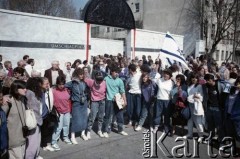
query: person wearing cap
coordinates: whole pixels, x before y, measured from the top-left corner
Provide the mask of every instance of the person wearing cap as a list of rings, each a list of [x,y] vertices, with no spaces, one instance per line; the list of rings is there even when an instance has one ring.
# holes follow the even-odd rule
[[[98,130],[97,134],[101,137],[104,137],[102,133],[102,125],[105,111],[105,107],[106,89],[106,82],[102,79],[104,79],[103,73],[99,71],[95,73],[95,80],[88,78],[84,78],[84,80],[87,85],[90,89],[91,95],[91,109],[88,120],[87,133],[88,140],[89,139],[91,139],[91,137],[90,133],[92,129],[92,127],[96,117],[97,117],[98,121]]]
[[[171,79],[172,75],[172,71],[169,69],[165,69],[163,72],[163,77],[158,80],[157,80],[156,84],[158,85],[157,102],[155,106],[155,117],[153,123],[154,126],[153,131],[155,133],[157,132],[159,125],[160,127],[161,117],[164,116],[164,127],[165,133],[169,133],[167,132],[171,131],[170,120],[170,93],[173,88],[174,84],[174,83]]]
[[[124,135],[124,136],[128,135],[123,129],[124,120],[123,115],[124,109],[119,109],[115,101],[115,95],[119,93],[120,93],[122,98],[124,102],[122,106],[126,106],[127,104],[125,93],[125,90],[123,81],[118,77],[118,73],[120,70],[117,66],[113,65],[110,69],[110,75],[107,76],[103,79],[106,81],[107,91],[106,96],[107,96],[106,100],[105,111],[105,115],[103,123],[103,133],[104,137],[108,138],[109,136],[108,134],[110,122],[111,122],[111,118],[114,114],[115,115],[117,120],[118,130],[119,134]]]

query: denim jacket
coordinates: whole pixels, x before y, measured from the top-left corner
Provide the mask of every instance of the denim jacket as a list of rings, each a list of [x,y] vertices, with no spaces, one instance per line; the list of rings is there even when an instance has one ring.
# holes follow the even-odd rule
[[[240,92],[239,92],[236,98],[232,107],[231,114],[230,113],[230,118],[234,123],[236,131],[238,136],[240,137]],[[226,116],[228,109],[229,96],[228,96],[226,101],[225,104],[226,108],[225,106],[225,112],[224,116],[225,114]]]
[[[75,80],[73,80],[65,84],[65,87],[68,88],[71,92],[71,98],[72,102],[81,102],[81,98],[83,97],[85,98],[85,102],[88,98],[88,90],[89,90],[85,82],[83,81]]]
[[[156,97],[157,93],[158,86],[157,88],[156,84],[152,81],[147,85],[142,84],[141,86],[142,96],[142,100],[146,102],[153,102],[154,97]]]

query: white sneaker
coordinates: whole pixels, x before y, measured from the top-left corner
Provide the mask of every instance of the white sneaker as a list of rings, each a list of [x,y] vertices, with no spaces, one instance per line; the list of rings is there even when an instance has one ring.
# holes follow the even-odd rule
[[[198,143],[203,143],[203,137],[199,137],[198,139]]]
[[[102,132],[103,131],[98,131],[98,133],[97,133],[101,138],[105,137]]]
[[[71,140],[72,144],[77,145],[78,143],[76,140],[76,138],[71,138]]]
[[[128,134],[126,132],[122,131],[118,133],[122,135],[124,136],[127,136]]]
[[[37,157],[35,158],[37,159],[43,159],[43,157],[39,156]]]
[[[139,131],[143,128],[141,126],[137,126],[135,129],[135,131]]]
[[[83,135],[82,133],[81,138],[86,141],[88,140],[88,137],[84,134]]]
[[[104,132],[103,135],[105,138],[109,138],[109,136],[107,132]]]
[[[192,139],[193,137],[189,135],[185,135],[187,136],[183,136],[183,139]],[[199,137],[198,141],[200,139]]]
[[[128,121],[130,122],[127,124],[132,126],[132,121]]]
[[[53,147],[55,151],[60,151],[61,150],[58,144],[54,144],[53,146],[52,144],[52,149]]]
[[[132,121],[129,121],[127,125],[126,126],[127,128],[132,127]]]
[[[53,149],[51,145],[47,145],[49,146],[43,147],[44,152],[45,151],[51,151],[51,152],[55,151],[54,148]]]
[[[87,132],[87,136],[85,136],[89,139],[91,139],[91,135],[90,132]]]
[[[71,145],[72,143],[69,138],[65,138],[67,139],[64,139],[64,142],[67,144]]]

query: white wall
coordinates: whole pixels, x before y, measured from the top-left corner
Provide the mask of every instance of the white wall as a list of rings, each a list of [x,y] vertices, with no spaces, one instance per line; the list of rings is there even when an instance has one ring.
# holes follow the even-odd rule
[[[91,54],[92,56],[101,55],[106,54],[104,53],[110,54],[115,56],[119,53],[123,54],[123,41],[117,40],[104,39],[92,38],[91,41]]]
[[[9,60],[13,63],[13,68],[17,66],[17,61],[21,60],[24,55],[28,55],[35,60],[35,64],[34,69],[40,70],[42,73],[46,69],[51,67],[51,62],[54,60],[60,60],[60,68],[64,68],[64,64],[69,61],[72,62],[76,59],[81,59],[82,61],[86,59],[87,28],[87,24],[82,21],[69,19],[46,16],[31,14],[0,9],[0,41],[11,41],[49,44],[51,45],[46,48],[8,47],[4,46],[4,47],[0,45],[0,53],[3,57],[3,61]],[[102,54],[106,53],[116,55],[123,52],[123,41],[100,39],[93,39],[89,38],[89,45],[91,45],[91,50],[89,50],[89,60],[90,60],[91,55],[95,55]],[[84,45],[85,49],[68,49],[52,48],[51,43],[64,44],[69,44]]]
[[[38,15],[26,13],[4,10],[0,10],[0,41],[12,41],[36,43],[47,44],[51,45],[45,48],[20,47],[0,46],[0,52],[3,56],[3,61],[8,60],[12,61],[14,68],[17,62],[26,54],[35,60],[35,69],[41,70],[42,72],[46,69],[51,67],[51,61],[56,60],[60,60],[60,68],[64,67],[65,62],[72,62],[76,59],[86,60],[87,27],[87,24],[82,21]],[[92,46],[89,52],[89,61],[92,54],[94,56],[100,54],[109,53],[107,54],[117,55],[117,53],[123,53],[123,41],[102,39],[90,38],[88,43]],[[136,29],[136,48],[162,49],[161,48],[165,35],[165,33]],[[76,49],[67,49],[53,48],[51,43],[62,44],[69,44],[84,45],[83,49],[78,48]],[[135,55],[141,58],[144,55],[151,55],[153,59],[157,58],[159,52],[147,52],[135,51]],[[134,36],[133,30],[128,33],[129,37],[127,41],[127,46],[130,50],[133,48]],[[183,36],[176,35],[172,35],[177,42],[181,50],[183,50]]]
[[[163,43],[166,33],[152,31],[146,30],[137,29],[136,32],[135,44],[135,48],[141,48],[156,49],[160,50],[163,44]],[[140,60],[142,56],[143,55],[147,55],[145,56],[151,55],[152,59],[154,60],[158,57],[159,53],[160,52],[151,52],[139,51],[135,51],[135,56],[138,56]],[[183,36],[171,34],[172,36],[176,41],[179,46],[180,49],[183,50]],[[132,29],[131,34],[131,46],[133,49],[134,43],[134,32]]]
[[[48,43],[74,44],[82,44],[86,47],[86,38],[87,34],[86,29],[87,29],[86,24],[82,21],[72,20],[68,19],[51,17],[18,12],[4,10],[0,10],[0,20],[1,18],[0,27],[0,40],[7,41],[29,42]],[[11,60],[14,68],[17,62],[26,54],[31,58],[35,59],[35,66],[34,68],[42,71],[50,67],[51,61],[56,60],[60,60],[60,68],[64,67],[64,63],[68,61],[73,61],[78,58],[82,60],[86,60],[86,53],[85,49],[64,49],[42,48],[29,48],[7,47],[0,47],[0,52],[3,56],[3,60]]]

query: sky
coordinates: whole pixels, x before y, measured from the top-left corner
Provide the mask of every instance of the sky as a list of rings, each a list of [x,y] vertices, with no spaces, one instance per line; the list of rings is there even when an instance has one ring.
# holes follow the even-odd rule
[[[80,7],[81,8],[83,9],[85,5],[88,0],[73,0],[73,3],[75,4],[77,11]]]

